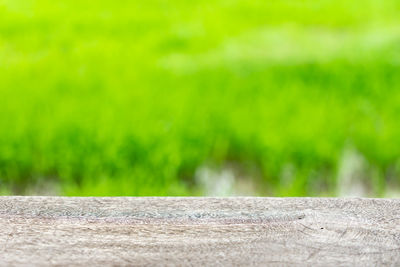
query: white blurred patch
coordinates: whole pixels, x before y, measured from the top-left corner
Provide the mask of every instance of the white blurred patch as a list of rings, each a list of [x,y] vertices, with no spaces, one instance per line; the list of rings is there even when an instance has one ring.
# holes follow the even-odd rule
[[[28,187],[24,193],[26,195],[47,196],[57,196],[61,195],[61,192],[60,183],[54,179],[47,179],[43,178],[41,179],[37,179],[37,181],[32,185]]]
[[[225,166],[219,169],[217,168],[213,168],[207,165],[202,165],[196,170],[195,177],[196,182],[203,191],[204,195],[209,196],[221,197],[234,196],[256,196],[257,194],[256,190],[257,186],[252,178],[241,175],[234,168],[229,166]]]
[[[369,164],[368,163],[361,153],[359,153],[354,147],[348,146],[350,147],[345,148],[339,163],[338,180],[338,196],[343,197],[366,197],[371,194],[367,179],[368,175]]]

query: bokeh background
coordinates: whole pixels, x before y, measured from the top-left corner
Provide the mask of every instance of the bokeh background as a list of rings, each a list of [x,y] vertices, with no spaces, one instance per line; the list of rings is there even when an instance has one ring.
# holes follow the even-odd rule
[[[0,0],[0,194],[86,195],[210,195],[313,196],[399,196],[400,187],[400,0],[195,0]]]

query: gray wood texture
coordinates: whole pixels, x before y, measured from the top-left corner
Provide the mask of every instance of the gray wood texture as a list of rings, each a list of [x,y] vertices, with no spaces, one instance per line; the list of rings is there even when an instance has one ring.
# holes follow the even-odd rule
[[[0,197],[0,265],[25,266],[67,265],[82,266],[112,265],[181,266],[291,266],[400,266],[400,199],[340,199],[318,198],[135,198],[78,198],[56,197]]]

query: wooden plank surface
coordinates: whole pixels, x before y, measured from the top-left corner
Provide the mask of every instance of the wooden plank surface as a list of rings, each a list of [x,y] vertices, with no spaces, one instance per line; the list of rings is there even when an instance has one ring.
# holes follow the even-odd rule
[[[83,265],[155,265],[242,266],[291,265],[335,266],[343,265],[370,266],[377,265],[400,266],[400,200],[378,199],[277,198],[77,198],[55,197],[0,197],[0,265]]]

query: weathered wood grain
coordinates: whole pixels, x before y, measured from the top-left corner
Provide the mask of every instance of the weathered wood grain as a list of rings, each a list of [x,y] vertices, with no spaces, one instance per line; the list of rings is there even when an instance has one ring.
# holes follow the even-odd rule
[[[400,200],[370,199],[279,198],[77,198],[55,197],[0,197],[0,265],[91,265],[160,265],[233,266],[298,265],[331,266],[347,265],[368,266],[379,265],[400,266]]]

